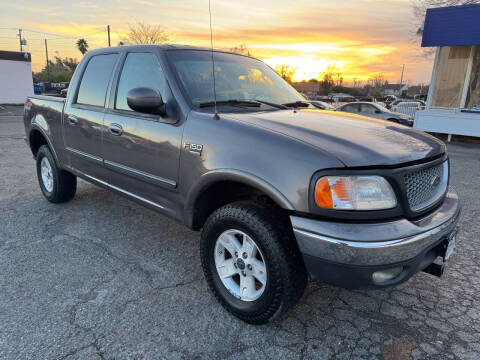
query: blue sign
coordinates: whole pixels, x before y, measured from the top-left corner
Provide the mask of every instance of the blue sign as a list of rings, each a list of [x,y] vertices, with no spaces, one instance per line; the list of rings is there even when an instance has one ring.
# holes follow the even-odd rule
[[[480,45],[480,4],[474,4],[470,5],[455,6],[427,9],[422,40],[422,47],[439,46]]]

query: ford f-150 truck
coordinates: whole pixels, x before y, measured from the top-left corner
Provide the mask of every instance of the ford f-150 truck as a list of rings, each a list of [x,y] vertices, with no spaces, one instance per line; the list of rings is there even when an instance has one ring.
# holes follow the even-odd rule
[[[257,59],[227,52],[183,46],[164,45],[115,47],[87,52],[74,74],[66,99],[38,96],[27,98],[24,114],[26,138],[34,157],[41,192],[49,202],[58,203],[74,198],[78,177],[99,186],[112,190],[201,232],[200,253],[204,275],[214,295],[227,310],[248,323],[265,323],[292,307],[302,295],[308,278],[348,288],[392,286],[403,282],[421,270],[440,276],[445,262],[453,251],[460,208],[456,193],[449,189],[449,160],[445,145],[430,135],[390,122],[341,112],[317,110],[269,67]]]

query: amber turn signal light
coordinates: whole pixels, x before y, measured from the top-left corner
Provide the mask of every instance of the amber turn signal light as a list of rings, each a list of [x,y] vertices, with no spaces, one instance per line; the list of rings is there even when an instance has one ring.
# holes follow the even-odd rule
[[[315,200],[318,206],[325,208],[333,208],[333,203],[332,194],[328,178],[321,178],[317,183],[315,191]]]

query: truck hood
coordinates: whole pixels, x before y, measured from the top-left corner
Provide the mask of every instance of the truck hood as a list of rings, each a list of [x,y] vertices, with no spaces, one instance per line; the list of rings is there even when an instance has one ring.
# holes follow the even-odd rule
[[[406,163],[426,160],[445,152],[445,145],[434,137],[417,130],[412,129],[390,122],[343,112],[304,109],[296,111],[283,111],[229,114],[233,119],[256,126],[294,138],[329,153],[349,167],[382,166],[393,166]]]

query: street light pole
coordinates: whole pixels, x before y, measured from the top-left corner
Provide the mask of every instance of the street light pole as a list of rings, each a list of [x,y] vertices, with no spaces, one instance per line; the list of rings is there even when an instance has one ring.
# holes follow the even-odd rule
[[[50,83],[50,74],[49,65],[48,52],[47,39],[45,39],[45,43],[46,59],[47,76],[48,83],[49,81]]]
[[[401,77],[400,81],[400,85],[404,84],[403,83],[403,79],[405,67],[405,64],[403,64],[402,69]]]
[[[22,36],[22,29],[18,29],[18,33],[20,46],[20,52],[23,52]]]
[[[111,46],[110,33],[110,25],[107,25],[108,39],[108,44],[109,48]]]

